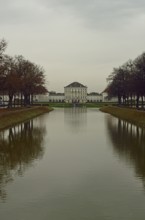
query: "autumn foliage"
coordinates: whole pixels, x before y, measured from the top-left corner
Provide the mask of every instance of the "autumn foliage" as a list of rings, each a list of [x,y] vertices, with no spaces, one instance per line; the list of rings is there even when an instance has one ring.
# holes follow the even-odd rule
[[[110,97],[115,96],[119,97],[118,98],[118,103],[121,105],[127,105],[131,107],[134,107],[139,108],[141,106],[143,109],[144,107],[145,87],[145,53],[143,53],[134,60],[130,60],[123,65],[118,68],[114,68],[112,73],[109,75],[108,80],[109,81],[107,91]]]
[[[9,96],[9,100],[8,107],[12,107],[13,101],[15,95],[19,95],[21,100],[21,105],[26,105],[24,106],[30,105],[33,101],[33,95],[40,94],[44,94],[48,91],[47,90],[45,86],[45,80],[44,69],[41,67],[28,60],[27,60],[22,56],[17,56],[13,57],[4,54],[7,44],[5,40],[1,40],[0,43],[0,94],[4,94]]]

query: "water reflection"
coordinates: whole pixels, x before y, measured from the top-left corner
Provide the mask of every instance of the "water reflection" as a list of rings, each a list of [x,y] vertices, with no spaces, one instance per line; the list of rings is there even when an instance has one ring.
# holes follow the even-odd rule
[[[113,145],[114,149],[119,155],[119,157],[121,157],[126,160],[126,162],[133,166],[135,170],[136,176],[142,179],[143,180],[144,188],[145,186],[145,129],[141,128],[138,127],[122,120],[114,118],[109,116],[109,117],[105,118],[107,119],[107,124],[109,136]]]
[[[71,132],[76,133],[77,133],[84,127],[87,123],[87,108],[84,107],[80,108],[76,107],[76,108],[67,109],[66,107],[64,110],[64,119],[66,126],[67,124],[71,131]]]
[[[34,159],[37,159],[42,157],[44,153],[44,150],[42,145],[43,139],[45,132],[45,128],[43,127],[37,127],[33,122],[33,120],[24,123],[4,131],[0,132],[0,199],[5,200],[7,195],[6,196],[5,185],[14,179],[16,175],[22,175],[26,169],[32,165]]]

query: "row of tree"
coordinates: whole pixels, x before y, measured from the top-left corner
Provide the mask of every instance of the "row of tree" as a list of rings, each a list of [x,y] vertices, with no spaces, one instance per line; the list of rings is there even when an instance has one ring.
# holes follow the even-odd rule
[[[143,108],[144,107],[145,87],[145,53],[143,53],[134,60],[130,60],[118,68],[114,68],[112,73],[109,75],[108,79],[109,83],[107,89],[108,95],[111,97],[115,96],[118,97],[118,103],[121,104],[132,106],[134,106],[135,105],[138,109],[140,104]]]
[[[22,105],[27,106],[28,104],[29,106],[32,101],[33,103],[33,96],[36,94],[40,94],[48,92],[45,86],[45,80],[44,69],[40,66],[39,66],[28,60],[27,60],[22,56],[16,56],[14,57],[4,54],[5,50],[7,46],[7,42],[4,40],[0,40],[0,94],[3,95],[8,95],[9,98],[8,107],[12,107],[13,101],[16,94],[19,98],[20,96],[21,104]]]

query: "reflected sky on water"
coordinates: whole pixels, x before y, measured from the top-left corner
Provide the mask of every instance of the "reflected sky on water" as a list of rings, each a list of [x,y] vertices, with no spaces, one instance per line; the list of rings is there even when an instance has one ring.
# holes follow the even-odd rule
[[[34,220],[45,219],[60,220],[97,220],[137,220],[135,219],[143,220],[145,217],[145,186],[144,182],[145,176],[145,130],[101,112],[97,109],[77,108],[69,108],[67,109],[56,109],[52,112],[44,115],[0,133],[0,211],[2,220]]]

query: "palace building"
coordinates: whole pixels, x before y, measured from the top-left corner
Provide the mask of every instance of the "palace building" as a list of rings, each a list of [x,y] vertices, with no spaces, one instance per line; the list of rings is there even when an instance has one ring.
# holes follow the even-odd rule
[[[109,98],[108,95],[107,91],[105,90],[100,94],[96,92],[87,93],[87,86],[84,85],[78,82],[74,82],[64,87],[64,93],[58,93],[55,91],[51,91],[44,95],[35,95],[34,97],[34,101],[37,102],[53,102],[58,103],[56,102],[74,103],[84,103],[89,102],[87,103],[105,102],[115,102],[117,101],[117,97]]]
[[[60,102],[65,103],[71,103],[76,104],[83,103],[87,103],[106,102],[117,102],[117,97],[109,97],[108,94],[107,89],[106,89],[101,93],[100,94],[96,92],[87,93],[87,86],[84,85],[78,82],[74,82],[64,87],[64,92],[62,93],[54,91],[47,92],[46,94],[33,94],[33,102],[36,103],[40,102],[46,103],[50,102],[51,103],[56,103]],[[8,104],[9,98],[7,93],[0,93],[0,107]],[[20,94],[16,94],[15,96],[14,94],[13,102],[16,103],[20,102],[20,98],[21,96]]]
[[[74,82],[65,87],[64,88],[65,102],[68,103],[86,103],[87,101],[87,86],[84,86],[83,84],[76,82]]]

